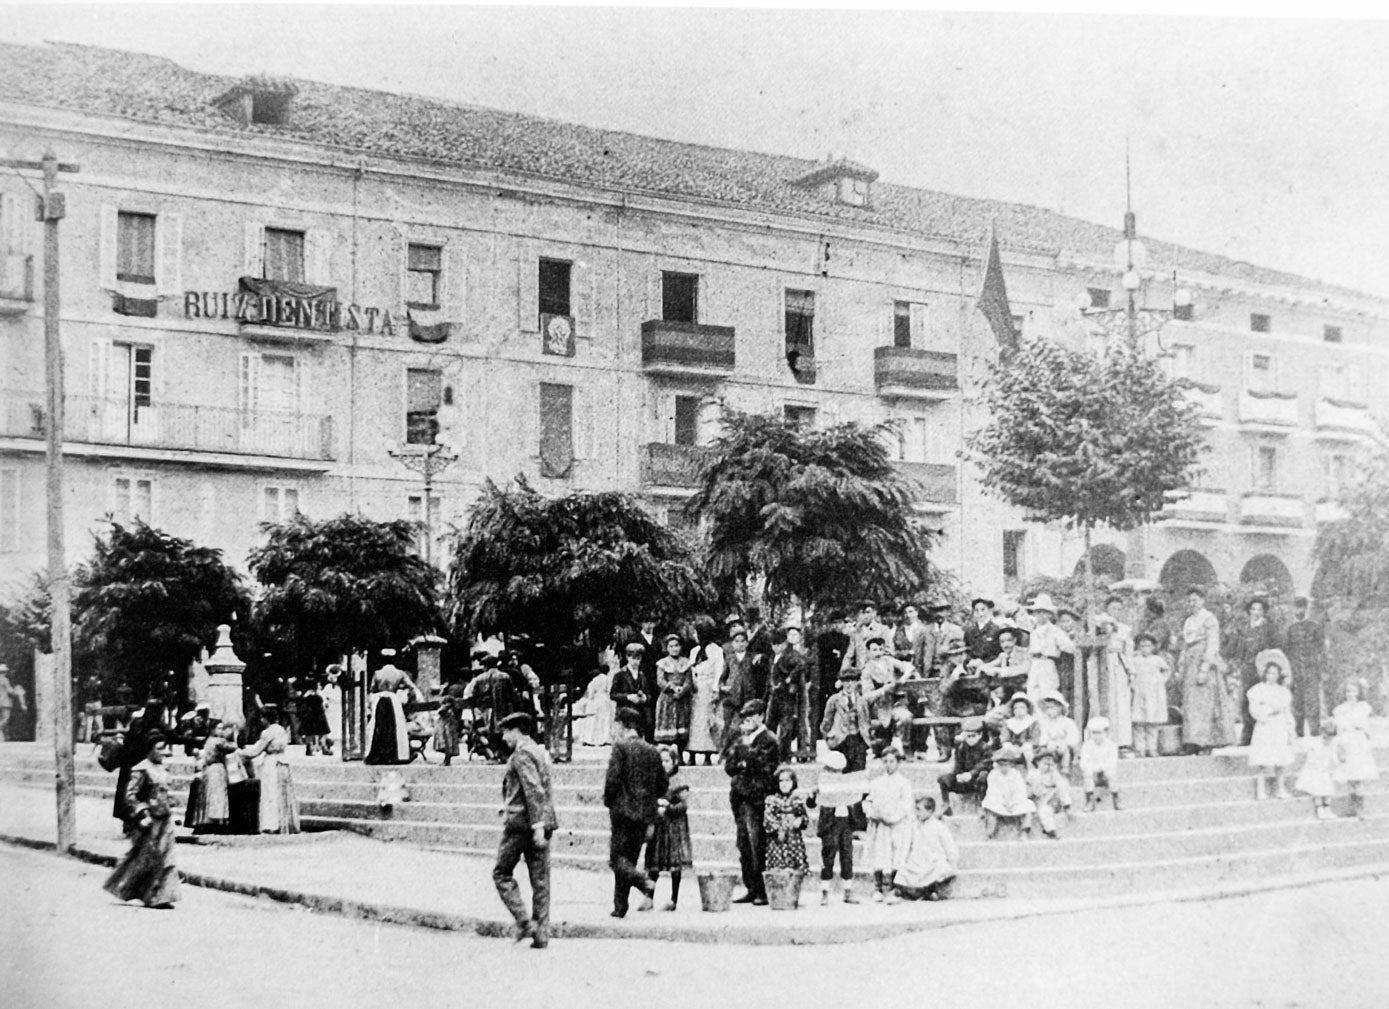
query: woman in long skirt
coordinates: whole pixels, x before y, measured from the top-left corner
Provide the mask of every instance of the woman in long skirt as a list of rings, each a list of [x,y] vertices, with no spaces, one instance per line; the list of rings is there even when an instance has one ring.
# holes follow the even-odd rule
[[[392,664],[388,664],[377,670],[373,678],[368,703],[369,719],[367,729],[369,747],[363,762],[367,764],[384,764],[407,763],[409,759],[409,744],[406,719],[401,694],[412,695],[422,700],[419,690],[405,672]]]
[[[185,826],[191,827],[195,834],[223,832],[230,821],[229,789],[230,779],[228,760],[236,762],[241,780],[245,778],[235,740],[237,725],[231,722],[225,722],[218,725],[204,745],[199,758],[199,770],[195,780],[196,800],[193,795],[194,789],[190,789],[190,798],[184,819]]]
[[[690,660],[683,656],[683,643],[679,635],[671,634],[664,639],[666,654],[657,664],[657,683],[659,691],[655,717],[655,739],[658,744],[673,744],[677,754],[686,748],[690,733],[691,704],[694,687]]]
[[[600,657],[601,669],[589,682],[584,696],[575,708],[576,716],[582,710],[584,716],[577,734],[582,745],[591,746],[606,746],[612,743],[615,708],[610,692],[613,676],[620,662],[615,650],[607,647]]]
[[[330,729],[326,714],[325,702],[316,685],[312,685],[298,697],[299,731],[304,743],[306,755],[312,755],[320,749],[327,753],[330,748],[326,742]]]
[[[711,764],[712,756],[719,751],[722,732],[718,691],[718,685],[724,673],[724,652],[717,642],[713,626],[701,629],[701,645],[692,657],[693,691],[691,707],[690,730],[687,748],[692,757],[703,753],[705,765]]]
[[[256,778],[260,784],[259,811],[259,829],[261,833],[298,833],[300,829],[298,806],[286,753],[290,738],[288,729],[282,724],[282,717],[274,705],[267,705],[263,712],[270,721],[255,744],[241,751],[242,756],[253,760]]]
[[[1193,588],[1187,595],[1191,612],[1182,627],[1182,647],[1178,669],[1182,682],[1183,741],[1186,747],[1206,750],[1230,745],[1235,741],[1234,708],[1225,683],[1224,670],[1220,655],[1220,628],[1216,618],[1205,606],[1204,592]]]
[[[168,787],[168,772],[164,765],[166,751],[163,733],[153,732],[145,736],[146,756],[132,767],[124,798],[128,815],[126,832],[132,846],[104,883],[104,888],[122,901],[138,899],[148,907],[170,910],[179,896],[179,880],[173,858],[174,846],[174,831]]]

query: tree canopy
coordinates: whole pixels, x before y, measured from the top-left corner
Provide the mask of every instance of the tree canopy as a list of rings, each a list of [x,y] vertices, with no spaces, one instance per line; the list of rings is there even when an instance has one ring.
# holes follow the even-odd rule
[[[526,635],[559,654],[587,632],[594,641],[605,641],[617,627],[631,624],[644,612],[659,618],[676,618],[710,605],[714,599],[689,550],[673,532],[660,524],[631,497],[618,492],[578,493],[547,499],[518,476],[515,488],[501,489],[489,481],[471,511],[465,527],[456,534],[448,590],[453,632],[460,640],[498,631]]]
[[[751,574],[765,577],[764,596],[775,605],[795,598],[812,605],[863,598],[890,599],[922,592],[933,578],[928,552],[933,536],[918,520],[912,508],[918,490],[891,462],[886,442],[896,434],[888,424],[868,427],[850,422],[825,429],[801,430],[775,416],[727,412],[723,435],[713,443],[711,461],[702,474],[701,485],[686,506],[688,515],[703,522],[708,538],[708,568],[713,582],[724,594],[735,594]]]
[[[1314,550],[1319,569],[1314,592],[1319,596],[1337,597],[1357,605],[1389,606],[1389,450],[1385,439],[1362,457],[1356,478],[1350,482],[1340,495],[1339,502],[1346,511],[1345,517],[1321,526]],[[1384,431],[1384,438],[1389,440],[1389,431]]]
[[[401,646],[411,638],[434,630],[438,624],[438,572],[414,553],[415,526],[406,520],[378,521],[359,515],[346,515],[318,522],[299,514],[284,523],[263,525],[267,542],[249,554],[250,570],[264,589],[254,611],[260,646],[275,648],[291,669],[300,671],[353,650]]]
[[[138,520],[129,526],[114,522],[108,535],[96,537],[92,558],[75,572],[72,611],[75,653],[84,667],[95,670],[104,683],[126,684],[140,696],[158,688],[167,672],[182,673],[203,648],[215,645],[218,624],[246,620],[250,600],[238,574],[223,562],[221,552],[165,533]]]
[[[1123,532],[1145,525],[1189,487],[1206,444],[1195,407],[1184,398],[1185,382],[1168,378],[1157,362],[1126,342],[1113,346],[1100,357],[1045,340],[1030,340],[1006,360],[995,365],[984,394],[991,420],[967,441],[971,458],[982,468],[984,486],[1038,521],[1059,521],[1088,530],[1101,524]]]

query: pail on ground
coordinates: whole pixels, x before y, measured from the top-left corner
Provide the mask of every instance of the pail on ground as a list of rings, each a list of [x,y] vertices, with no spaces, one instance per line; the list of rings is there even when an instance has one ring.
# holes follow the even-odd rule
[[[1181,755],[1182,749],[1181,725],[1164,725],[1157,728],[1157,749],[1159,754],[1165,756]]]
[[[697,878],[702,908],[706,912],[726,912],[730,910],[732,893],[735,882],[734,877],[723,874],[699,874]]]
[[[801,888],[805,873],[788,869],[773,869],[762,872],[769,908],[773,910],[794,910],[798,908]]]

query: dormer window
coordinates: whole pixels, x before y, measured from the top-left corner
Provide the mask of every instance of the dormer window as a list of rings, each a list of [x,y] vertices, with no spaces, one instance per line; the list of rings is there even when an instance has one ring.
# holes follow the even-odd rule
[[[291,107],[298,88],[293,83],[264,76],[253,76],[242,80],[220,95],[212,100],[212,104],[225,114],[242,125],[287,125],[290,120]]]
[[[819,193],[847,206],[866,207],[871,204],[871,185],[879,176],[875,170],[847,159],[830,157],[799,177],[791,180],[793,184]]]

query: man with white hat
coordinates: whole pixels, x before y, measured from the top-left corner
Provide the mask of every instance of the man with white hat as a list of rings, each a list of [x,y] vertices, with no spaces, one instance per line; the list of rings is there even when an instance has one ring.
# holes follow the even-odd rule
[[[1029,669],[1027,685],[1027,693],[1035,699],[1045,694],[1059,689],[1060,683],[1057,661],[1063,653],[1073,655],[1077,649],[1074,640],[1054,623],[1057,610],[1049,594],[1040,592],[1028,609],[1037,622],[1029,636],[1029,649],[1032,659]]]

